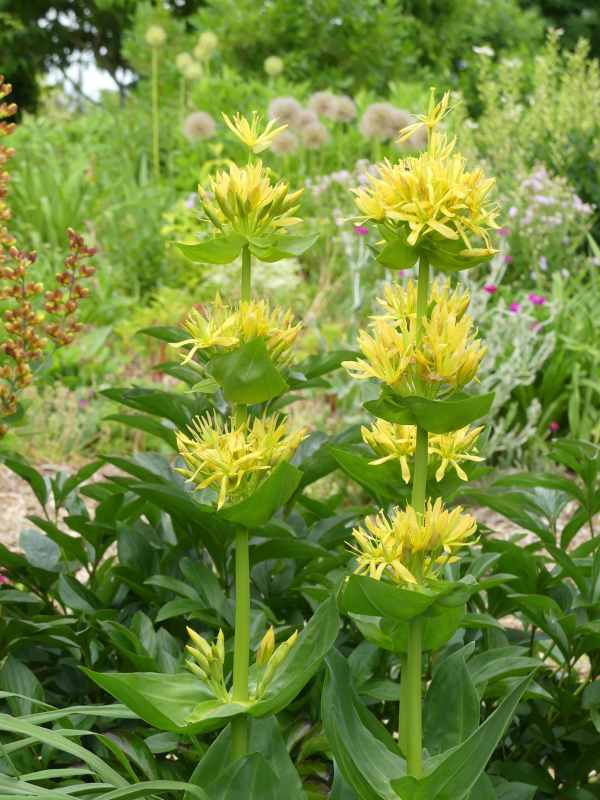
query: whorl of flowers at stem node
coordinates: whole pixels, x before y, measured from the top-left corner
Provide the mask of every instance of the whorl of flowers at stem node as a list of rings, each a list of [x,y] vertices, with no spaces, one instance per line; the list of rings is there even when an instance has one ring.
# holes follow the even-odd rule
[[[403,511],[396,507],[389,516],[382,512],[365,520],[364,526],[353,530],[354,542],[351,546],[358,564],[356,572],[378,580],[387,579],[397,584],[408,586],[426,585],[431,579],[435,579],[445,564],[457,561],[456,552],[472,543],[476,528],[476,521],[471,515],[465,514],[460,506],[448,511],[444,507],[440,498],[433,503],[428,499],[424,514],[418,514],[410,504]]]
[[[232,501],[241,501],[251,495],[276,465],[289,459],[306,436],[304,429],[288,433],[287,422],[277,417],[250,418],[237,425],[233,420],[224,422],[215,416],[196,417],[188,428],[189,433],[177,432],[178,451],[187,465],[177,470],[195,485],[198,490],[213,486],[218,489],[217,509]]]
[[[268,172],[260,160],[241,168],[234,164],[230,165],[228,172],[222,171],[209,181],[208,191],[200,186],[198,192],[203,208],[210,222],[221,231],[229,232],[233,231],[245,237],[255,237],[277,232],[285,232],[290,227],[301,222],[301,218],[294,216],[299,207],[298,202],[304,190],[289,193],[288,182],[280,181],[273,185]]]
[[[288,125],[282,125],[277,128],[277,120],[270,120],[265,128],[261,131],[261,119],[257,112],[253,110],[252,117],[250,122],[239,113],[235,113],[232,120],[226,114],[222,114],[225,123],[238,139],[252,152],[256,154],[268,149],[275,137],[286,129]]]
[[[496,228],[497,206],[488,201],[488,196],[495,183],[494,179],[486,177],[481,169],[467,171],[465,160],[460,154],[454,152],[455,140],[450,142],[434,129],[448,112],[448,94],[443,100],[418,122],[403,129],[399,142],[411,139],[425,124],[429,132],[428,149],[418,156],[405,158],[393,164],[386,160],[379,164],[377,174],[368,176],[368,185],[353,190],[356,205],[361,215],[357,220],[374,222],[382,226],[388,240],[399,237],[410,247],[426,245],[433,250],[443,248],[449,242],[461,242],[462,248],[452,252],[454,256],[474,263],[495,254],[490,242],[489,231]]]
[[[460,479],[467,481],[468,477],[461,465],[462,462],[479,462],[484,459],[477,455],[476,441],[484,427],[471,428],[467,426],[456,431],[440,434],[428,434],[428,464],[434,469],[435,479],[439,482],[444,478],[448,469],[452,468]],[[400,464],[404,482],[409,483],[411,479],[410,463],[414,456],[416,447],[416,430],[415,426],[398,424],[379,419],[369,429],[364,425],[361,429],[362,440],[371,447],[378,457],[368,463],[375,465],[380,465],[395,460]]]
[[[257,338],[263,339],[272,360],[279,366],[287,366],[292,360],[291,350],[302,328],[302,322],[294,323],[292,312],[279,307],[271,308],[267,301],[243,301],[234,307],[224,304],[218,293],[212,304],[201,311],[193,309],[183,326],[192,338],[171,345],[177,348],[183,347],[187,349],[183,360],[184,364],[190,362],[198,351],[203,351],[209,357],[219,353],[233,350],[245,343]]]
[[[427,312],[422,321],[422,335],[418,344],[416,333],[416,290],[412,281],[405,287],[396,284],[388,287],[378,301],[386,313],[372,318],[369,332],[360,330],[358,342],[363,358],[341,364],[358,380],[377,379],[402,397],[418,393],[434,398],[449,390],[460,389],[475,378],[485,350],[477,338],[472,318],[466,312],[469,300],[469,293],[458,290],[451,291],[447,283],[435,281],[431,290]]]
[[[223,632],[220,628],[216,641],[211,644],[193,629],[188,626],[187,631],[192,643],[186,646],[186,651],[192,657],[186,661],[187,668],[210,687],[216,697],[224,702],[229,702],[229,694],[226,688],[224,674],[224,668],[225,652]]]
[[[260,652],[268,636],[269,638],[261,654],[261,660],[259,661],[257,652],[257,664],[261,667],[264,663],[264,671],[257,684],[256,693],[257,700],[263,696],[272,680],[278,667],[285,661],[298,638],[299,634],[296,630],[288,639],[281,644],[267,657],[268,648],[274,647],[275,642],[273,634],[272,641],[268,632],[261,644]]]

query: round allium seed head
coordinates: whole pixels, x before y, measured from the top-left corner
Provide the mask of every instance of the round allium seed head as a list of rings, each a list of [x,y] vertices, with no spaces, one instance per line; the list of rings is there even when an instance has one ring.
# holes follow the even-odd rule
[[[270,56],[265,59],[264,64],[264,69],[267,75],[271,77],[275,77],[283,73],[284,67],[284,63],[282,59],[276,56]]]
[[[286,155],[296,151],[298,147],[298,140],[296,136],[288,130],[286,130],[277,136],[273,141],[270,148],[272,152],[278,155]]]
[[[203,73],[202,67],[197,61],[192,61],[186,65],[183,71],[183,74],[186,79],[190,81],[198,80],[202,77]]]
[[[391,134],[390,138],[396,138],[401,130],[416,121],[414,117],[407,111],[396,107],[392,107],[390,119],[391,125]]]
[[[337,105],[337,98],[331,91],[319,91],[310,96],[309,103],[309,108],[314,111],[317,115],[329,118],[333,118]]]
[[[188,52],[182,52],[176,55],[175,62],[175,66],[181,73],[185,72],[186,67],[193,63],[193,58]]]
[[[146,43],[152,47],[160,47],[166,42],[166,32],[160,25],[151,25],[146,31],[144,39],[145,38]]]
[[[354,101],[349,95],[341,95],[336,97],[336,107],[332,119],[338,122],[349,122],[356,118],[357,112],[356,106]]]
[[[301,130],[302,142],[307,149],[318,149],[329,141],[329,133],[326,127],[321,122],[317,122],[306,126]]]
[[[360,131],[365,138],[383,141],[390,138],[394,135],[395,119],[395,114],[396,110],[393,105],[387,102],[380,102],[369,105],[363,115],[359,127]]]
[[[213,52],[218,48],[219,42],[217,35],[211,31],[205,31],[199,36],[198,44],[204,47],[207,52]]]
[[[294,97],[275,97],[268,106],[268,118],[272,120],[277,120],[278,123],[287,125],[293,127],[297,126],[297,120],[299,115],[302,111],[302,107]]]
[[[299,113],[296,120],[295,127],[301,130],[306,127],[320,122],[317,114],[311,109],[302,108]]]
[[[216,124],[214,119],[209,113],[202,111],[196,111],[189,114],[185,119],[182,126],[182,130],[185,137],[191,142],[210,138],[214,136],[216,132]]]

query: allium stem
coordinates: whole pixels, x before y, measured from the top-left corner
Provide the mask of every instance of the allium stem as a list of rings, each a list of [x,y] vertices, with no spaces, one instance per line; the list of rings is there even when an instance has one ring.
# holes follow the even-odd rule
[[[251,301],[251,254],[247,243],[242,250],[242,265],[241,288],[241,301]]]
[[[249,673],[249,639],[250,617],[250,577],[248,533],[246,529],[241,529],[236,533],[235,548],[235,631],[233,677],[233,701],[246,702],[249,697],[248,679]],[[248,718],[244,714],[232,720],[232,759],[235,760],[244,756],[247,751],[248,729]]]
[[[422,651],[423,625],[422,620],[418,618],[409,623],[407,656],[405,660],[401,688],[401,713],[404,718],[401,725],[400,746],[404,745],[409,775],[419,778],[422,774]],[[412,494],[412,506],[418,514],[422,515],[425,509],[428,456],[428,431],[417,425]],[[423,320],[427,312],[430,268],[426,259],[420,259],[417,293],[416,323],[417,327],[416,336],[418,342],[422,340]]]
[[[159,139],[159,99],[158,76],[158,47],[151,47],[151,82],[152,104],[152,142],[153,164],[154,174],[157,179],[160,177],[160,162]]]

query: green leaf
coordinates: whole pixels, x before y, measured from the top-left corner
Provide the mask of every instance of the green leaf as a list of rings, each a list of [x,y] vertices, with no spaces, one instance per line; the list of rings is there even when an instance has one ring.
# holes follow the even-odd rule
[[[258,528],[268,522],[279,508],[287,502],[294,492],[300,481],[302,472],[285,461],[274,468],[268,478],[260,484],[251,497],[237,504],[222,509],[217,515],[228,522],[252,529]]]
[[[225,399],[231,403],[240,403],[248,405],[265,402],[280,395],[287,390],[288,385],[270,358],[264,339],[256,338],[229,353],[213,357],[209,365],[210,372],[222,388]]]
[[[508,727],[522,696],[532,681],[529,675],[518,684],[488,719],[464,742],[459,746],[450,750],[441,760],[436,756],[424,764],[425,777],[419,780],[412,777],[405,777],[392,781],[392,786],[401,800],[458,800],[466,795],[473,787],[485,769],[489,760]]]
[[[243,247],[246,242],[245,238],[237,234],[233,233],[227,236],[217,236],[211,239],[207,239],[196,244],[175,243],[179,250],[190,260],[196,262],[222,265],[231,263],[239,256]]]
[[[167,443],[173,450],[177,449],[176,437],[174,429],[167,426],[161,421],[149,416],[137,414],[133,415],[123,414],[113,414],[103,418],[107,421],[116,421],[133,429],[142,431],[158,437]]]
[[[365,489],[378,503],[383,505],[393,502],[397,502],[404,496],[408,499],[410,488],[404,483],[400,466],[395,460],[379,465],[373,465],[369,462],[374,460],[374,454],[363,445],[356,445],[348,444],[342,446],[330,447],[329,451],[337,463],[345,473]]]
[[[385,419],[389,421],[420,426],[432,433],[444,433],[457,430],[486,415],[490,410],[494,397],[494,393],[461,397],[460,399],[434,400],[416,396],[404,397],[392,396],[387,393],[377,400],[365,403],[364,407],[375,416]]]
[[[15,458],[4,455],[0,455],[0,461],[9,469],[27,482],[41,505],[45,506],[48,500],[49,494],[49,481],[40,473],[20,458]]]
[[[52,572],[59,568],[61,554],[58,545],[47,536],[33,529],[24,529],[21,533],[19,539],[19,543],[29,564],[36,568]]]
[[[327,659],[327,671],[322,696],[321,710],[324,728],[336,763],[345,779],[353,788],[362,800],[395,800],[396,796],[389,782],[406,774],[406,765],[393,739],[387,731],[360,701],[352,684],[350,670],[347,662],[337,651],[333,651]]]
[[[12,713],[18,716],[24,716],[32,713],[34,701],[43,701],[44,697],[43,688],[34,674],[25,664],[8,653],[0,670],[0,689],[15,695],[7,699],[8,705]]]
[[[437,598],[435,594],[426,590],[420,591],[407,589],[389,584],[366,576],[352,575],[347,579],[340,594],[339,607],[342,612],[370,616],[387,617],[407,621],[421,615],[434,603]]]
[[[138,335],[145,335],[170,344],[173,343],[178,343],[190,338],[189,333],[180,327],[174,326],[155,326],[153,327],[145,328],[138,331]]]
[[[313,246],[319,237],[318,233],[302,236],[296,236],[287,234],[272,237],[264,245],[257,241],[249,243],[250,252],[261,261],[272,263],[284,259],[298,257],[304,253]]]
[[[274,785],[280,787],[285,786],[286,800],[304,800],[301,782],[289,755],[279,726],[274,716],[259,720],[250,720],[249,736],[250,748],[253,753],[258,753],[265,759],[273,773]],[[230,775],[232,767],[231,756],[231,726],[227,726],[218,736],[201,759],[190,778],[190,784],[204,788],[212,799],[221,798]],[[254,800],[263,800],[261,795]]]
[[[60,575],[58,583],[58,594],[61,600],[66,607],[75,611],[92,614],[99,610],[102,606],[99,600],[91,591],[72,576],[66,575]]]
[[[406,241],[400,238],[396,238],[386,243],[377,256],[377,261],[387,267],[394,269],[409,269],[415,265],[419,256],[418,249],[407,244]]]
[[[464,651],[460,650],[446,657],[437,668],[427,692],[424,704],[423,722],[425,747],[432,755],[443,752],[462,743],[478,728],[480,716],[480,700],[465,663]]]
[[[397,653],[403,653],[407,651],[409,630],[409,623],[394,620],[389,618],[371,617],[352,614],[351,617],[365,638],[379,647]],[[464,615],[464,606],[455,608],[445,608],[434,605],[423,619],[423,637],[422,646],[424,651],[437,650],[447,643],[462,623]]]

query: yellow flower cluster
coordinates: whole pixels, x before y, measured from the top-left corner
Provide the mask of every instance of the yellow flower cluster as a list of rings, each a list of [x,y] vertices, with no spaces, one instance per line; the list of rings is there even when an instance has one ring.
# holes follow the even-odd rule
[[[378,166],[378,174],[369,176],[367,187],[354,189],[355,203],[361,214],[360,220],[384,224],[389,230],[402,236],[411,248],[437,237],[437,241],[462,241],[464,247],[457,255],[480,259],[495,252],[489,240],[489,230],[496,228],[497,207],[486,199],[495,184],[495,179],[486,178],[481,169],[467,171],[465,159],[454,151],[455,141],[450,141],[434,129],[448,111],[449,95],[445,95],[438,105],[432,105],[428,114],[422,117],[420,122],[402,129],[400,141],[413,135],[416,129],[424,125],[428,126],[429,136],[428,150],[418,156],[405,158],[392,165],[387,159]],[[483,247],[474,246],[470,237],[475,237]]]
[[[263,132],[260,132],[261,120],[260,116],[254,111],[250,122],[244,118],[241,114],[236,113],[231,120],[226,114],[222,115],[225,122],[229,128],[240,141],[251,151],[256,154],[268,149],[276,137],[288,128],[287,123],[277,127],[277,120],[270,120]]]
[[[396,460],[400,463],[404,482],[409,484],[411,477],[410,460],[414,457],[416,446],[416,427],[394,423],[379,418],[370,428],[363,426],[361,430],[363,441],[372,448],[379,457],[369,463],[377,465]],[[436,469],[435,477],[438,482],[444,478],[449,467],[454,469],[459,478],[466,481],[468,477],[461,465],[462,462],[478,462],[484,459],[477,455],[476,442],[484,426],[472,428],[466,426],[456,431],[440,434],[428,434],[428,454],[430,461]]]
[[[187,668],[210,687],[215,697],[225,702],[229,702],[229,694],[226,688],[224,676],[224,668],[225,652],[223,631],[220,629],[216,640],[211,646],[200,634],[188,626],[187,631],[192,643],[185,647],[191,658],[186,661]]]
[[[179,452],[187,465],[177,470],[196,486],[198,490],[213,486],[218,488],[217,508],[221,508],[226,502],[243,500],[252,494],[258,486],[278,464],[289,459],[306,436],[304,429],[289,433],[286,421],[276,417],[250,418],[237,425],[234,421],[224,422],[215,416],[196,417],[188,428],[189,433],[177,432],[177,443]]]
[[[298,640],[299,633],[296,631],[276,648],[274,631],[271,626],[261,641],[256,654],[256,663],[258,668],[262,668],[262,674],[257,683],[255,695],[258,699],[263,697],[277,670],[283,663]]]
[[[234,232],[247,238],[264,236],[276,232],[287,232],[287,229],[301,222],[301,218],[294,216],[299,207],[298,202],[303,190],[290,193],[288,182],[282,181],[272,184],[269,174],[260,160],[241,168],[233,163],[229,165],[228,171],[219,171],[215,177],[210,179],[208,191],[201,186],[198,187],[198,193],[204,210],[209,221],[222,232]]]
[[[428,501],[423,515],[419,515],[410,504],[403,511],[396,507],[389,518],[382,512],[365,520],[365,527],[359,527],[353,530],[354,544],[352,548],[358,563],[356,572],[378,580],[388,576],[394,583],[412,586],[422,585],[429,579],[434,578],[443,566],[456,560],[456,552],[471,543],[476,530],[476,521],[471,515],[465,514],[460,506],[450,511],[444,508],[441,499],[437,499],[434,504]]]
[[[444,282],[434,282],[429,298],[428,314],[423,320],[421,340],[417,344],[416,325],[416,289],[410,281],[405,288],[395,283],[387,287],[383,298],[377,300],[386,313],[372,318],[371,333],[361,330],[358,336],[358,344],[364,358],[342,363],[352,376],[359,380],[377,379],[402,396],[415,394],[418,388],[434,398],[443,390],[458,390],[475,378],[485,350],[477,338],[472,318],[465,313],[469,302],[469,292],[450,289]]]
[[[172,345],[177,348],[188,348],[183,360],[184,364],[190,362],[198,351],[205,351],[209,357],[219,352],[230,351],[256,338],[263,338],[273,362],[280,366],[287,366],[292,358],[291,349],[299,334],[302,327],[302,322],[294,323],[292,312],[278,307],[271,309],[267,301],[243,301],[234,307],[225,304],[218,293],[209,309],[205,311],[192,310],[183,327],[192,337]]]

